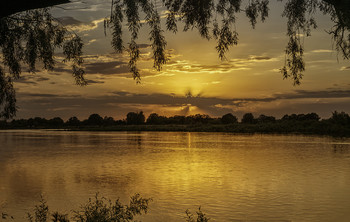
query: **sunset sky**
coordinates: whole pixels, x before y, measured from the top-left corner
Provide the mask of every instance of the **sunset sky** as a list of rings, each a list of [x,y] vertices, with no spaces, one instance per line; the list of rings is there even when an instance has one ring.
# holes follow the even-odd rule
[[[350,112],[350,63],[334,50],[331,36],[325,32],[333,26],[329,16],[319,13],[316,17],[318,29],[312,31],[312,37],[304,37],[306,70],[300,86],[294,86],[291,79],[284,80],[279,70],[284,64],[284,50],[288,42],[286,18],[281,17],[284,3],[271,1],[268,19],[263,23],[259,22],[255,29],[251,28],[249,21],[244,14],[240,14],[236,23],[237,30],[239,34],[239,43],[228,52],[226,61],[221,61],[215,49],[215,41],[209,41],[201,38],[196,30],[174,34],[170,32],[165,32],[170,60],[160,73],[152,68],[153,63],[148,38],[149,29],[145,26],[141,29],[138,43],[142,49],[139,64],[141,71],[141,84],[136,84],[127,68],[128,54],[115,54],[110,43],[112,34],[107,31],[107,36],[104,35],[103,21],[110,13],[111,0],[84,0],[54,7],[51,12],[59,21],[84,39],[84,65],[89,85],[84,87],[74,85],[74,79],[68,66],[58,62],[55,71],[39,71],[35,75],[23,73],[23,79],[15,83],[19,110],[16,118],[42,117],[49,118],[59,116],[66,120],[73,115],[83,119],[94,113],[123,120],[128,112],[142,110],[147,115],[153,112],[168,116],[178,115],[207,114],[213,117],[218,117],[230,112],[239,117],[246,112],[251,112],[255,115],[272,115],[280,118],[285,114],[317,112],[322,118],[328,118],[333,110]],[[125,35],[124,42],[130,41],[126,25],[124,31]],[[164,15],[163,9],[159,7],[159,12]],[[56,54],[59,62],[61,54]]]

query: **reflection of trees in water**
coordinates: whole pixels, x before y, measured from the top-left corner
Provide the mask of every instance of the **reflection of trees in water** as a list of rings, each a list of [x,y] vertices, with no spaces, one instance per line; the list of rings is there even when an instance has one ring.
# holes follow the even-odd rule
[[[128,145],[132,145],[132,147],[142,148],[143,143],[143,139],[142,132],[132,132],[131,134],[127,133],[127,135],[126,140]]]
[[[199,1],[189,0],[163,0],[158,2],[146,0],[112,0],[111,14],[109,18],[105,20],[105,28],[109,27],[112,32],[112,47],[118,52],[128,51],[130,57],[129,64],[129,69],[135,79],[140,81],[140,74],[137,64],[140,54],[139,46],[137,42],[141,26],[148,25],[150,30],[149,35],[150,45],[153,52],[154,68],[160,70],[169,59],[165,49],[167,44],[161,24],[160,6],[166,7],[166,30],[174,33],[178,32],[178,24],[182,23],[184,31],[197,29],[200,36],[209,40],[214,39],[217,43],[216,48],[219,58],[225,60],[225,54],[233,46],[239,43],[239,32],[236,28],[237,15],[243,12],[249,19],[253,29],[256,25],[258,20],[265,21],[269,12],[269,0],[252,0],[248,1],[236,0],[203,0]],[[0,71],[0,117],[10,118],[14,116],[17,110],[15,92],[13,85],[13,81],[20,78],[23,67],[27,67],[29,72],[35,72],[37,62],[41,63],[44,69],[51,70],[55,67],[54,53],[56,48],[62,48],[64,56],[63,62],[71,62],[74,77],[77,84],[82,85],[86,83],[81,65],[83,61],[82,56],[82,41],[80,37],[68,31],[55,20],[46,9],[39,9],[0,17],[0,48],[2,52]],[[311,35],[311,30],[318,26],[314,16],[318,10],[330,16],[335,25],[328,31],[334,42],[334,48],[341,54],[344,59],[350,59],[350,2],[346,0],[287,0],[282,15],[287,18],[287,34],[289,38],[285,52],[285,64],[281,69],[284,78],[291,78],[294,84],[299,85],[305,70],[303,37]],[[125,22],[131,35],[130,41],[124,45],[122,28]]]
[[[349,154],[350,150],[350,148],[349,144],[334,144],[332,145],[333,151],[336,154]]]

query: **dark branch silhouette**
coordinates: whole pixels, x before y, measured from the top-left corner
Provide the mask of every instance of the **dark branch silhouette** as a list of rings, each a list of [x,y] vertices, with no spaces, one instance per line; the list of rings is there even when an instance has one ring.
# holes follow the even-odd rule
[[[0,19],[0,49],[2,53],[0,60],[0,117],[11,118],[16,114],[16,98],[15,91],[13,87],[13,81],[20,79],[23,70],[34,73],[37,65],[39,61],[44,70],[53,70],[56,62],[54,58],[56,48],[62,48],[65,58],[62,62],[70,63],[72,68],[73,75],[77,85],[85,85],[84,72],[81,66],[83,61],[82,56],[82,50],[83,44],[81,38],[77,35],[69,31],[53,18],[47,9],[37,9],[35,10],[27,11],[7,16]]]
[[[166,29],[174,33],[178,32],[178,23],[182,23],[185,31],[197,29],[200,36],[209,40],[214,38],[217,43],[216,48],[219,58],[225,60],[225,53],[233,46],[239,44],[238,31],[235,26],[237,18],[237,14],[244,13],[249,19],[252,27],[254,29],[259,19],[263,22],[267,19],[269,10],[269,0],[251,0],[247,1],[237,0],[162,0],[163,6],[167,9],[166,20]],[[335,25],[329,31],[334,41],[335,49],[342,54],[344,59],[349,59],[350,53],[350,10],[349,1],[343,0],[339,1],[331,0],[289,0],[285,2],[285,7],[282,15],[288,19],[287,26],[287,35],[289,38],[285,51],[285,65],[280,69],[284,79],[291,78],[294,85],[299,85],[306,67],[304,59],[304,45],[302,39],[306,36],[310,36],[312,29],[316,29],[317,25],[314,15],[317,10],[330,15]],[[137,67],[137,61],[139,58],[139,49],[136,41],[138,37],[138,32],[142,24],[140,14],[146,14],[145,19],[151,28],[150,37],[152,44],[154,62],[154,66],[158,71],[168,61],[165,52],[166,42],[162,34],[163,32],[160,26],[159,17],[155,6],[152,1],[142,0],[128,1],[130,0],[113,0],[111,15],[105,22],[106,26],[112,28],[112,45],[117,52],[122,52],[124,48],[129,51],[130,57],[129,68],[135,79],[140,80],[140,73]],[[126,17],[131,37],[128,47],[123,47],[122,36],[122,25],[124,16]]]

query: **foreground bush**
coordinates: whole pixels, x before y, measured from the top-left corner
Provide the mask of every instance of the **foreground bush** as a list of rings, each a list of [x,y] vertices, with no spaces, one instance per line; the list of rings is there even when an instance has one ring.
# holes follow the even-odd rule
[[[153,200],[149,198],[142,198],[140,194],[136,194],[130,198],[130,202],[129,205],[123,205],[118,199],[114,202],[103,197],[99,197],[97,193],[93,199],[90,198],[86,204],[81,206],[80,210],[76,211],[71,211],[74,213],[70,221],[68,215],[57,212],[50,213],[49,208],[45,200],[41,198],[39,205],[36,205],[33,213],[27,213],[27,218],[29,222],[68,222],[72,221],[77,222],[125,222],[134,221],[134,217],[138,215],[147,214],[149,202]],[[196,213],[196,217],[188,210],[185,211],[186,215],[186,222],[208,222],[209,220],[203,212],[202,212],[200,207]],[[1,213],[0,221],[10,219],[15,222],[15,218],[4,213]]]
[[[114,202],[103,197],[96,195],[94,199],[90,199],[85,205],[81,206],[81,209],[77,211],[73,211],[72,221],[83,222],[126,222],[133,221],[134,217],[138,215],[146,214],[148,209],[148,205],[151,199],[142,198],[139,194],[135,194],[135,195],[131,197],[129,205],[123,205],[118,199]],[[48,206],[45,200],[41,198],[40,204],[35,206],[34,213],[28,213],[27,217],[29,222],[46,222],[50,221],[55,222],[69,222],[68,215],[57,212],[50,214]]]

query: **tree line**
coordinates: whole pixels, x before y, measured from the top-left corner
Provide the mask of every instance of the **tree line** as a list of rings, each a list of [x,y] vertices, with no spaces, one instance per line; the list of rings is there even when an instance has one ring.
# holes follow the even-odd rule
[[[26,119],[13,119],[12,121],[4,120],[0,121],[0,127],[3,128],[11,127],[16,128],[47,128],[52,127],[56,128],[67,127],[92,126],[102,126],[125,125],[196,125],[211,124],[215,125],[226,124],[268,124],[284,122],[327,122],[339,125],[350,126],[350,118],[349,113],[334,111],[329,119],[321,119],[318,114],[314,113],[300,114],[287,114],[278,120],[276,117],[262,114],[256,117],[251,113],[245,113],[241,119],[231,113],[227,113],[221,117],[211,117],[205,114],[198,114],[186,116],[177,115],[168,117],[160,115],[156,113],[152,113],[146,118],[143,112],[127,112],[126,119],[116,120],[112,117],[107,116],[103,117],[98,114],[91,114],[86,120],[80,120],[75,116],[71,117],[66,121],[59,117],[56,117],[49,119],[38,117]]]

